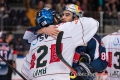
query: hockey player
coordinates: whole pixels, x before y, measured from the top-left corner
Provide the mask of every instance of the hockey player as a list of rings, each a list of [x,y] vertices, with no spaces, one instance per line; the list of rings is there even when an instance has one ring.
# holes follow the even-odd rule
[[[10,42],[13,40],[14,36],[12,33],[13,32],[8,32],[5,37],[4,40],[4,42],[8,43],[11,49],[12,53],[9,60],[8,61],[9,65],[10,63],[15,69],[16,65],[17,52],[14,48],[14,47],[13,43]],[[6,80],[11,80],[12,78],[12,74],[13,70],[9,67],[8,66],[8,70],[7,77],[8,79]]]
[[[83,57],[84,53],[86,57],[86,55],[90,57],[87,57],[91,59],[88,59],[90,64],[89,66],[92,66],[94,70],[93,72],[98,72],[104,70],[107,66],[106,56],[105,53],[106,55],[105,48],[99,43],[101,43],[101,39],[100,38],[96,33],[93,38],[85,45],[83,46],[79,46],[76,50],[75,56],[74,57],[73,68],[76,68],[79,64],[80,55],[81,53]],[[72,4],[68,4],[70,5],[66,5],[63,10],[63,12],[61,16],[62,20],[62,22],[69,22],[74,20],[78,20],[78,18],[83,18],[85,17],[80,17],[80,13],[81,11],[80,7],[78,7],[79,6]],[[53,37],[57,35],[56,34],[60,31],[56,29],[54,29],[51,27],[46,27],[37,31],[40,35],[43,31],[43,33],[47,33],[49,35]],[[83,79],[81,80],[86,80],[87,78],[85,75],[85,78],[83,77],[81,77],[85,79]],[[78,11],[77,7],[78,8],[80,9]],[[78,80],[80,78],[79,76]],[[84,27],[83,25],[82,27]],[[29,40],[31,40],[30,38]],[[90,76],[89,79],[90,80]],[[82,22],[81,23],[82,25]],[[55,35],[52,35],[53,34]],[[88,54],[85,54],[86,53]]]
[[[120,31],[116,32],[115,32],[108,35],[102,38],[102,42],[103,40],[102,45],[103,43],[106,49],[107,57],[108,65],[106,70],[107,70],[108,75],[108,79],[106,80],[120,80]],[[101,77],[102,78],[105,76]]]
[[[9,62],[14,60],[15,63],[15,59],[12,57],[14,56],[13,51],[9,45],[8,42],[7,42],[4,40],[2,32],[0,32],[0,55],[4,58]],[[6,74],[8,74],[8,69],[9,69],[7,65],[4,61],[3,62],[1,58],[0,61],[0,80],[12,80],[7,77],[10,77]],[[12,39],[12,38],[11,37],[11,39]],[[11,65],[12,65],[12,64],[11,63]],[[10,74],[9,73],[9,75],[10,75]]]
[[[74,58],[73,67],[73,68],[77,68],[75,67],[79,66],[79,61],[80,63],[79,59],[80,60],[84,57],[89,58],[84,61],[86,61],[91,64],[88,66],[92,66],[94,71],[92,72],[98,72],[104,70],[107,66],[106,56],[105,53],[106,55],[105,48],[99,43],[101,43],[101,39],[100,38],[96,33],[93,37],[86,45],[77,47],[76,50]],[[79,7],[73,4],[68,4],[70,5],[66,5],[63,10],[62,17],[62,22],[66,22],[76,20],[79,18],[83,18],[84,17],[80,17],[80,13],[78,12],[77,11],[76,7]],[[78,80],[80,79],[81,80],[86,80],[87,78],[87,76],[83,77],[78,77]],[[88,79],[91,80],[93,79],[90,79],[90,76],[88,76]],[[81,24],[83,24],[82,21]],[[83,25],[82,27],[84,27]],[[75,80],[77,80],[76,78]],[[81,56],[83,57],[80,57]]]
[[[56,40],[49,36],[44,35],[44,37],[43,38],[39,37],[33,41],[32,41],[29,53],[27,54],[22,67],[22,70],[21,70],[26,77],[26,78],[34,80],[70,80],[70,75],[69,77],[70,69],[64,65],[56,55],[55,47],[56,45]],[[69,22],[65,23],[62,23],[58,25],[56,25],[60,31],[64,31],[63,40],[61,44],[62,52],[63,53],[61,53],[66,61],[72,66],[72,61],[74,54],[75,48],[80,45],[82,45],[88,42],[96,32],[98,28],[98,21],[95,20],[91,18],[82,18],[83,19],[78,19],[77,24],[76,21]],[[40,12],[38,12],[37,19],[38,24],[44,26],[49,25],[47,24],[52,24],[53,18],[53,14],[50,13],[52,13],[51,10],[47,9],[44,9]],[[91,73],[91,70],[87,68],[86,70],[86,66],[88,65],[81,62],[79,65],[79,71],[81,71],[87,73]],[[82,25],[78,22],[80,21],[84,23],[83,24],[84,26],[82,29]],[[88,21],[86,25],[84,22],[87,19]],[[88,32],[89,34],[89,35],[87,34]],[[83,30],[84,28],[84,32]],[[83,36],[83,40],[82,38]]]

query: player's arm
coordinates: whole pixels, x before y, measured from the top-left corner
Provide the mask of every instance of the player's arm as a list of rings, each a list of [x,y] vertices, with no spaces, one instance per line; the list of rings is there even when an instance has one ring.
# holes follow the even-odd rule
[[[106,51],[104,47],[102,46],[101,45],[101,40],[99,36],[97,35],[95,35],[91,41],[89,41],[88,45],[89,43],[88,49],[90,53],[89,53],[92,59],[92,62],[89,64],[93,66],[94,70],[94,72],[98,72],[104,70],[107,66],[108,62],[107,64],[106,57]],[[99,63],[99,64],[98,65],[98,63]]]
[[[81,56],[81,54],[82,53],[84,53],[82,52],[89,54],[90,57],[90,58],[88,56],[86,59],[86,61],[90,61],[89,60],[91,58],[91,63],[87,65],[91,66],[90,70],[92,67],[93,72],[98,72],[104,70],[107,66],[108,62],[107,64],[106,57],[106,52],[104,47],[102,47],[100,43],[101,41],[99,36],[95,35],[88,43],[86,47],[80,48],[82,47],[78,47],[76,50],[78,54],[79,52]],[[80,56],[80,60],[81,60],[81,58]]]
[[[37,26],[35,27],[29,28],[26,30],[24,35],[23,38],[27,43],[30,43],[37,38],[38,35],[43,34],[43,33],[48,35],[54,38],[56,38],[57,34],[58,36],[59,30],[55,28],[57,28],[57,26],[44,27],[40,29],[37,28]]]
[[[90,73],[98,72],[105,69],[107,67],[107,63],[105,58],[104,56],[104,60],[103,58],[102,60],[103,56],[99,56],[99,53],[104,53],[105,55],[105,48],[101,46],[100,46],[98,42],[100,42],[100,41],[94,38],[92,38],[88,43],[86,46],[80,46],[76,48],[76,52],[74,57],[73,68],[74,68],[80,73],[87,73],[92,72]]]
[[[108,64],[108,62],[106,60],[106,55],[105,48],[101,46],[100,51],[100,56],[96,59],[91,62],[91,64],[94,68],[94,71],[97,72],[101,71],[105,69],[106,69],[106,68]],[[99,64],[98,65],[98,63],[99,63]]]
[[[72,24],[69,25],[69,27],[72,27],[70,31],[70,33],[72,36],[72,40],[77,48],[77,46],[80,46],[86,44],[95,34],[97,31],[99,27],[99,22],[98,21],[93,19],[94,18],[82,18],[80,19],[76,22],[77,21],[73,21]]]
[[[37,35],[36,30],[39,30],[36,28],[40,26],[34,26],[36,27],[29,28],[26,30],[23,36],[23,39],[28,43],[30,43],[37,38],[38,34]],[[42,35],[42,32],[41,33]]]
[[[8,62],[10,62],[13,67],[16,67],[16,62],[17,54],[17,50],[12,50],[14,49],[10,48],[9,53],[10,54],[8,58]]]

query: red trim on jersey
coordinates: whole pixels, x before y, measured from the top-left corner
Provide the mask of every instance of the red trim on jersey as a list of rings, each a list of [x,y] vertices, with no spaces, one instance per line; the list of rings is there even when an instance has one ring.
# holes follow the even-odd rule
[[[112,65],[112,52],[108,52],[108,67],[111,67]]]
[[[84,29],[82,24],[80,20],[80,22],[82,27],[82,31],[83,35],[82,38],[84,45],[85,43],[85,42],[83,38],[84,34]]]
[[[19,51],[15,50],[14,49],[13,54],[18,54],[18,52]]]
[[[76,63],[78,62],[80,58],[80,54],[76,52],[74,53],[73,62]]]

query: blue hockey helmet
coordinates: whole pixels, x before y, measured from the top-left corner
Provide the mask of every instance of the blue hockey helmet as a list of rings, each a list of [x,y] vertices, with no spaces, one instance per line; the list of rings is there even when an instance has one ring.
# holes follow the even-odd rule
[[[54,19],[55,11],[54,11],[49,8],[44,8],[40,11],[38,11],[36,18],[37,23],[39,26],[40,27],[44,27],[54,23]]]

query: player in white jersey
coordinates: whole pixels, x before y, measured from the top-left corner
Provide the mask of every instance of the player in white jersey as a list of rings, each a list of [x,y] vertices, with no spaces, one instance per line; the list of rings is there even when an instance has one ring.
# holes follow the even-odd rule
[[[92,57],[87,58],[90,60],[89,58],[91,58],[91,60],[92,61],[88,62],[89,64],[90,65],[86,67],[90,69],[91,69],[93,73],[103,70],[107,67],[107,63],[104,57],[104,61],[101,57],[105,56],[103,55],[102,54],[103,53],[105,52],[105,48],[102,47],[100,43],[101,43],[101,39],[97,35],[96,33],[93,38],[88,42],[86,46],[84,46],[84,50],[82,46],[78,46],[80,47],[75,50],[78,52],[75,52],[75,55],[77,54],[77,59],[75,56],[74,61],[73,64],[73,68],[75,68],[79,67],[79,60],[80,54],[85,53],[90,54],[88,55]],[[63,11],[61,17],[62,22],[70,22],[74,20],[78,21],[76,20],[80,18],[85,18],[80,16],[82,10],[81,10],[79,6],[73,4],[69,4],[65,6],[64,5]],[[54,27],[45,27],[36,31],[38,32],[37,33],[42,35],[38,37],[42,40],[45,37],[41,34],[44,33],[53,37],[54,39],[54,35],[55,37],[58,33],[60,31],[56,29],[56,26],[52,26]],[[34,36],[36,35],[32,32],[37,32],[33,30],[36,28],[31,28],[27,30],[24,36],[24,39],[28,42],[33,41],[31,40],[35,38],[38,36]],[[93,80],[93,76],[88,76],[87,77],[85,76],[83,77],[81,76],[74,79],[77,80],[78,78],[82,79],[81,78],[85,80],[88,78],[89,78],[89,80],[90,80],[90,77],[91,77],[91,80]],[[100,54],[102,55],[99,55],[97,57],[93,55],[97,55],[98,54]],[[26,33],[28,36],[27,37],[29,38],[25,39],[26,37]],[[27,31],[28,33],[32,33],[31,34],[27,34]],[[90,66],[92,66],[92,70],[91,68]],[[94,45],[92,44],[93,42],[94,44]],[[82,22],[81,23],[82,25]]]
[[[36,40],[32,41],[29,53],[27,54],[22,67],[22,72],[26,77],[26,78],[34,80],[70,80],[70,76],[69,75],[70,71],[69,68],[66,67],[66,65],[64,65],[56,55],[55,46],[56,48],[56,40],[53,38],[49,36],[44,35],[44,39],[41,40],[40,38],[34,39]],[[65,60],[72,66],[72,63],[75,50],[76,47],[84,44],[88,42],[93,36],[96,32],[98,28],[99,22],[91,18],[83,18],[75,21],[64,23],[62,23],[58,25],[56,25],[60,31],[64,31],[63,39],[61,45],[62,49],[62,53],[61,53]],[[44,25],[44,27],[47,22],[47,25],[49,21],[53,21],[53,18],[51,13],[48,8],[48,10],[43,9],[40,13],[39,11],[38,14],[39,18],[37,19],[38,23],[40,21],[39,25]],[[84,24],[81,25],[80,21]],[[85,26],[83,27],[81,26],[83,25]],[[88,22],[85,21],[87,20]],[[89,36],[88,34],[89,32]]]
[[[119,32],[115,32],[113,33],[112,33],[102,38],[102,40],[106,49],[107,57],[108,65],[106,71],[107,69],[108,75],[108,79],[106,80],[120,80],[120,33]]]

